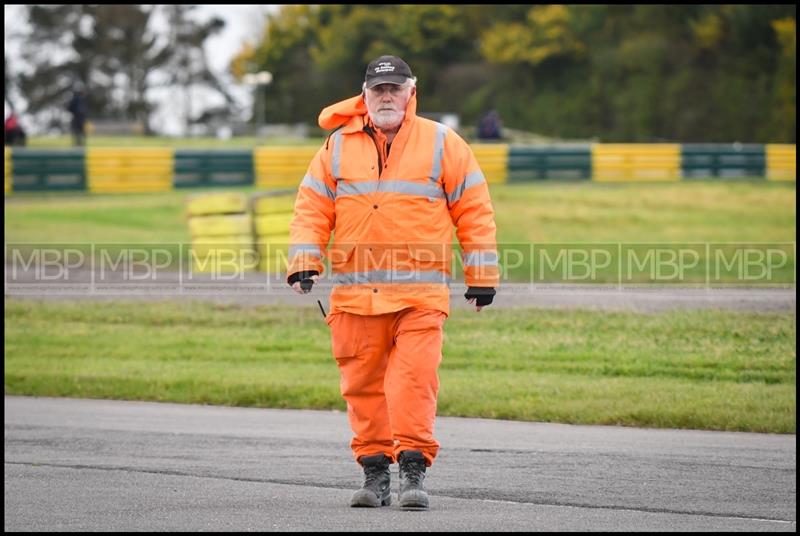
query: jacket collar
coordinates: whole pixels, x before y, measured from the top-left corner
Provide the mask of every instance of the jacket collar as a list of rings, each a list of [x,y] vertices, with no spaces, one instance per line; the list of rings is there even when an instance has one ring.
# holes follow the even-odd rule
[[[364,126],[372,124],[367,111],[366,105],[361,94],[328,106],[322,110],[318,118],[318,123],[321,128],[328,130],[332,130],[343,126],[342,133],[347,134],[364,130]],[[409,100],[402,126],[406,126],[413,122],[416,117],[417,100],[415,94]]]

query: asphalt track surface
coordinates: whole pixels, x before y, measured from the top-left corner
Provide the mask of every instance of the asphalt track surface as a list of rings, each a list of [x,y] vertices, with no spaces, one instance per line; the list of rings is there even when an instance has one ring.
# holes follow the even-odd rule
[[[393,505],[376,509],[350,509],[349,497],[362,481],[349,449],[350,431],[342,412],[237,408],[160,403],[5,396],[5,531],[603,531],[796,531],[796,436],[784,435],[566,425],[439,417],[435,432],[443,447],[425,482],[432,501],[429,511],[405,511],[396,506],[397,466],[392,466]]]

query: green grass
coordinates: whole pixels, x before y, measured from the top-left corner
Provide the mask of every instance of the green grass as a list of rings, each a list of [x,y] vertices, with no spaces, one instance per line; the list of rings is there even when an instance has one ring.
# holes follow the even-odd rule
[[[488,308],[479,314],[456,309],[446,324],[438,414],[588,424],[796,433],[796,335],[794,314],[760,314],[711,311],[685,311],[648,315],[621,313]],[[338,391],[338,371],[330,353],[329,331],[316,309],[273,307],[254,308],[198,303],[35,302],[8,298],[5,303],[5,394],[146,400],[282,408],[345,409]]]
[[[796,234],[795,183],[770,183],[762,180],[730,181],[709,180],[653,184],[601,184],[589,182],[493,186],[491,193],[496,212],[496,223],[504,242],[589,242],[620,241],[637,242],[748,241],[794,241]]]
[[[5,199],[5,241],[12,242],[119,242],[187,241],[189,237],[188,225],[183,213],[186,192],[172,192],[167,194],[93,195],[80,194],[66,195],[47,194],[43,195],[16,195]]]
[[[561,246],[578,243],[581,250],[592,244],[609,252],[611,263],[590,279],[579,279],[570,282],[618,282],[618,243],[640,243],[629,247],[642,260],[651,244],[686,244],[685,249],[698,254],[699,262],[679,282],[705,283],[707,261],[705,247],[694,243],[718,242],[790,243],[781,247],[787,253],[788,262],[778,268],[770,282],[794,284],[794,251],[792,243],[796,240],[795,183],[771,183],[760,181],[688,181],[666,184],[537,183],[491,186],[501,251],[521,250],[525,253],[521,262],[511,253],[502,256],[509,280],[527,281],[533,271],[535,281],[563,281],[561,267],[543,272],[539,269],[546,266],[536,251],[548,253],[548,261],[554,261]],[[176,242],[189,242],[188,226],[184,214],[185,198],[199,190],[183,190],[157,194],[94,195],[86,194],[12,194],[5,201],[5,241],[10,242],[82,242],[173,243],[174,253],[178,250]],[[651,281],[650,269],[638,270],[629,282]],[[719,282],[735,281],[735,274],[724,273]],[[250,193],[256,190],[251,187],[237,189]],[[531,258],[530,244],[537,248]]]
[[[726,182],[699,181],[665,184],[643,184],[547,183],[492,185],[491,192],[498,230],[498,241],[504,243],[611,242],[622,241],[637,242],[750,241],[769,242],[794,241],[796,237],[795,184],[758,181]],[[189,239],[188,228],[183,213],[186,196],[202,190],[189,189],[164,193],[103,195],[91,194],[14,194],[5,198],[5,241],[138,240],[144,242]],[[251,187],[224,189],[248,192],[257,191]]]

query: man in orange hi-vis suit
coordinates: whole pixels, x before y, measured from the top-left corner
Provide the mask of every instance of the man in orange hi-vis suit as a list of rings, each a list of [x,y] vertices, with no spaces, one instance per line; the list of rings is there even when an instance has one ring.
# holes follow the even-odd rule
[[[449,281],[453,225],[462,248],[467,300],[479,310],[492,302],[499,279],[494,216],[486,180],[468,144],[447,126],[416,116],[416,81],[407,63],[395,56],[381,56],[368,64],[362,94],[327,107],[319,114],[320,127],[334,131],[313,159],[299,188],[290,230],[288,282],[298,293],[309,292],[323,270],[322,255],[326,252],[331,264],[331,310],[326,319],[331,329],[333,354],[340,370],[340,386],[354,435],[351,445],[356,461],[363,467],[366,482],[352,497],[351,506],[379,506],[391,503],[389,464],[398,461],[400,468],[399,506],[410,508],[427,508],[429,501],[422,482],[440,447],[433,434],[439,383],[437,371],[442,358],[443,324],[449,312]],[[335,242],[325,251],[333,230]]]

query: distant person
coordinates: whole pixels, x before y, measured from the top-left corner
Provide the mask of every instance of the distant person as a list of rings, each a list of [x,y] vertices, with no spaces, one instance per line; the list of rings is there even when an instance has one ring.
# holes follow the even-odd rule
[[[26,134],[19,122],[17,115],[12,111],[6,119],[5,124],[4,144],[12,146],[26,146]]]
[[[480,121],[478,127],[478,138],[482,140],[498,140],[502,139],[502,123],[499,114],[496,110],[490,110]]]
[[[71,127],[71,131],[75,146],[85,146],[85,125],[88,113],[88,106],[85,89],[79,86],[75,91],[66,109],[72,114]]]

